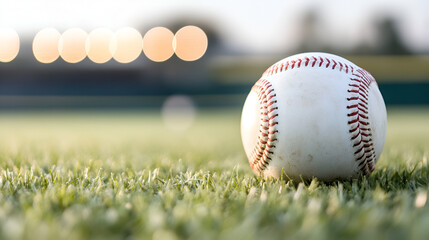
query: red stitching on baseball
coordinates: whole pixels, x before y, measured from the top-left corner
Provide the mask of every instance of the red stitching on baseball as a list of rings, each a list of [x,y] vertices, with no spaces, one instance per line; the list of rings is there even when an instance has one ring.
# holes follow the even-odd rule
[[[341,62],[319,56],[308,56],[281,62],[273,65],[264,72],[263,77],[283,72],[287,70],[301,67],[301,63],[306,67],[323,67],[328,68],[337,69],[351,74],[349,88],[347,92],[349,96],[345,99],[351,103],[345,107],[351,110],[347,115],[349,119],[347,123],[350,127],[349,132],[351,136],[352,145],[355,150],[355,160],[358,164],[360,173],[367,175],[373,171],[375,166],[374,162],[376,158],[371,136],[371,129],[369,121],[368,104],[368,98],[369,88],[371,83],[376,83],[374,78],[366,71],[359,68],[355,70],[353,66],[348,63]],[[278,116],[275,97],[274,90],[270,82],[261,78],[252,89],[257,93],[259,98],[261,117],[261,124],[257,143],[249,159],[251,167],[259,172],[265,169],[271,160],[272,148],[275,148],[276,134],[278,132],[275,128],[278,123],[274,119]]]
[[[365,162],[361,161],[366,154],[364,152],[360,157],[356,158],[356,161],[360,162],[359,166],[362,162],[363,163]]]
[[[358,125],[354,128],[349,129],[349,132],[352,133],[356,131],[359,127],[359,125]]]
[[[367,122],[359,120],[359,123],[365,125],[369,125],[369,122]]]
[[[337,63],[335,60],[332,60],[334,64],[333,63],[332,69],[334,69],[336,67]],[[340,69],[340,71],[341,71],[341,70]]]
[[[355,152],[355,161],[358,162],[359,171],[365,175],[369,175],[374,170],[375,166],[374,159],[375,161],[375,152],[373,146],[370,124],[367,120],[369,119],[368,112],[368,97],[369,87],[372,82],[376,81],[369,73],[362,69],[357,69],[356,71],[352,68],[351,72],[353,77],[349,78],[352,83],[348,85],[352,88],[347,91],[351,96],[346,99],[352,103],[346,107],[349,109],[354,109],[354,112],[348,114],[349,118],[351,116],[358,117],[348,121],[350,127],[349,132],[353,134],[351,140],[354,141],[353,147],[358,149]],[[357,109],[357,115],[355,109]]]
[[[349,116],[354,116],[359,114],[359,111],[354,111],[356,112],[353,112],[346,115],[348,116],[351,117]]]
[[[306,62],[305,60],[305,66],[308,66],[308,64],[310,60],[308,57],[305,57]]]
[[[362,96],[365,100],[369,100],[368,99],[366,94],[362,93],[362,92],[359,88],[359,95]]]
[[[352,139],[350,140],[354,140],[361,135],[361,133],[359,129],[359,124],[357,128],[358,133],[350,138]]]
[[[364,104],[365,104],[366,107],[368,104],[364,99],[360,98],[357,99],[359,100]]]
[[[357,108],[360,106],[357,104],[353,104],[355,105],[351,105],[347,106],[347,109]]]
[[[252,91],[255,91],[258,96],[259,104],[261,105],[260,109],[261,119],[261,123],[259,127],[259,131],[258,140],[254,149],[249,158],[249,161],[251,168],[259,172],[262,171],[267,167],[273,153],[272,149],[275,148],[275,142],[277,139],[275,136],[278,131],[276,128],[278,122],[273,120],[279,115],[276,112],[278,108],[276,105],[277,102],[275,93],[271,83],[264,79],[260,79],[255,85],[252,89]],[[284,65],[280,65],[281,67],[274,66],[272,69],[274,68],[282,70]]]
[[[367,106],[362,103],[359,103],[359,106],[362,107],[367,110],[369,108]]]
[[[319,67],[321,67],[323,62],[323,59],[320,55],[320,62]]]
[[[357,150],[356,151],[354,154],[360,153],[363,149],[364,151],[364,146],[362,146]],[[360,143],[358,146],[361,145]]]
[[[358,114],[359,116],[360,117],[364,119],[368,119],[368,118],[367,114],[358,113],[360,114]]]
[[[327,61],[326,68],[328,68],[330,64],[330,61],[327,57],[326,59]]]

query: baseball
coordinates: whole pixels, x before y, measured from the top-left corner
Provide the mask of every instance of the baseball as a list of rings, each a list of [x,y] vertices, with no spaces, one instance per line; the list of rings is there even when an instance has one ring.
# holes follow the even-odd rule
[[[290,178],[295,180],[316,178],[323,181],[329,181],[339,179],[350,179],[369,174],[374,170],[376,163],[382,152],[386,136],[387,124],[385,104],[376,82],[372,75],[348,60],[332,54],[312,52],[294,55],[279,61],[267,69],[253,87],[246,100],[243,108],[241,120],[241,133],[243,145],[251,167],[255,173],[268,177],[278,178],[283,174]]]

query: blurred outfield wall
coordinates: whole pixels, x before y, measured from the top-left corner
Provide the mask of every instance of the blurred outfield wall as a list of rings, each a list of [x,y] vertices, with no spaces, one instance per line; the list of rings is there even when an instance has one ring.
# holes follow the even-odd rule
[[[175,58],[163,63],[155,63],[151,62],[143,64],[119,65],[112,64],[100,65],[85,62],[75,65],[70,65],[59,63],[50,66],[19,61],[0,65],[0,108],[5,109],[40,108],[159,108],[167,97],[173,95],[189,95],[199,107],[241,107],[247,94],[265,69],[283,57],[279,56],[262,57],[258,56],[212,56],[208,55],[195,62],[185,62]],[[348,59],[372,73],[376,78],[387,105],[429,105],[429,56],[344,56]]]

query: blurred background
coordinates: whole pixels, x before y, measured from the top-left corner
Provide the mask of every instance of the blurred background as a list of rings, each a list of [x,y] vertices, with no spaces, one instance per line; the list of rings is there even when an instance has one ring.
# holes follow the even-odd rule
[[[429,102],[429,3],[425,0],[343,1],[176,1],[114,1],[108,0],[76,1],[43,0],[23,1],[0,0],[0,110],[45,109],[187,109],[186,115],[195,115],[195,109],[206,108],[240,108],[251,87],[268,66],[281,59],[300,52],[313,51],[330,52],[344,57],[371,72],[376,78],[387,105],[426,106]]]

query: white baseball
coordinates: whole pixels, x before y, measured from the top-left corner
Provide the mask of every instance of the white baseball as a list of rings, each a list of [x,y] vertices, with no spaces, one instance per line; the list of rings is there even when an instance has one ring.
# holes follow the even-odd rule
[[[293,179],[309,179],[315,177],[321,180],[349,179],[356,178],[361,175],[368,175],[373,171],[384,146],[387,128],[386,117],[386,110],[384,102],[375,80],[368,72],[343,58],[332,54],[314,52],[298,54],[284,59],[276,63],[267,69],[253,87],[244,104],[241,121],[241,133],[243,145],[250,164],[255,173],[279,178],[282,173]]]

